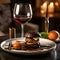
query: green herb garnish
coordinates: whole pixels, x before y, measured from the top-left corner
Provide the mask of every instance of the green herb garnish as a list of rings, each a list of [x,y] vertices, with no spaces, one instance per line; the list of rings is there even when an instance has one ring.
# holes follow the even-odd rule
[[[41,32],[40,35],[41,38],[48,38],[48,33],[46,32]]]

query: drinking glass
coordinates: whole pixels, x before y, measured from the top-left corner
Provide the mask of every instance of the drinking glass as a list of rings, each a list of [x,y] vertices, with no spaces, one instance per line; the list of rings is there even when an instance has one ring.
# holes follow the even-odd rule
[[[45,22],[45,32],[47,32],[48,34],[49,30],[49,21],[48,10],[48,1],[46,1],[46,11]]]
[[[20,26],[21,24],[21,30],[22,28],[21,33],[21,37],[24,37],[24,24],[25,24],[29,21],[31,20],[32,16],[32,9],[31,4],[27,3],[15,3],[15,4],[13,12],[13,16],[16,23],[17,22]]]

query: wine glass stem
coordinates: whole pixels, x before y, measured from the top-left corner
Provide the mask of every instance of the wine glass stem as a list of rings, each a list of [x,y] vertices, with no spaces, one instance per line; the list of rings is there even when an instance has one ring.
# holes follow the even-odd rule
[[[21,37],[24,37],[24,26],[25,25],[21,24]]]
[[[45,22],[45,32],[47,32],[48,34],[49,28],[49,17],[46,17]]]

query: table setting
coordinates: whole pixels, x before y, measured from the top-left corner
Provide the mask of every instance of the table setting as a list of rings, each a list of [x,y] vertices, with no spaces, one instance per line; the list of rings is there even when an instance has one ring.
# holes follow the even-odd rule
[[[9,45],[9,41],[11,41],[13,45],[17,43],[15,42],[23,43],[24,42],[25,44],[25,37],[23,38],[19,37],[13,38],[10,40],[7,34],[6,36],[4,36],[0,37],[0,53],[1,51],[0,56],[1,54],[0,58],[9,60],[9,59],[13,59],[18,60],[16,59],[21,59],[26,60],[24,59],[30,60],[28,59],[32,60],[31,59],[35,60],[39,59],[38,60],[42,59],[40,60],[44,59],[42,60],[50,60],[48,59],[56,60],[60,59],[59,56],[60,56],[59,53],[60,55],[59,51],[60,53],[60,49],[59,46],[60,48],[60,44],[53,41],[45,38],[40,38],[39,36],[39,41],[40,45],[39,48],[35,48],[31,49],[30,48],[26,49],[25,48],[21,49],[17,49],[13,48],[15,49],[11,48],[11,50],[7,48]],[[4,57],[4,56],[5,56],[6,57]],[[9,57],[10,58],[8,58],[8,57]],[[2,58],[2,57],[3,57],[3,58]]]
[[[60,57],[60,47],[59,49],[60,45],[59,43],[56,43],[60,41],[59,37],[60,38],[59,32],[55,30],[50,31],[46,30],[45,32],[40,32],[40,33],[35,31],[31,31],[31,30],[26,32],[25,34],[24,31],[24,26],[27,22],[31,20],[33,15],[31,4],[23,3],[18,4],[20,3],[16,3],[14,7],[13,14],[14,21],[20,25],[21,25],[22,31],[21,29],[21,33],[18,33],[21,34],[21,36],[17,37],[18,35],[16,32],[17,32],[16,29],[17,28],[9,28],[9,33],[7,35],[1,36],[0,37],[0,59],[3,60],[12,60],[10,59],[15,60],[21,60],[19,59],[24,60],[59,60],[60,59],[59,55]],[[49,26],[50,25],[44,27],[47,27],[48,30]]]

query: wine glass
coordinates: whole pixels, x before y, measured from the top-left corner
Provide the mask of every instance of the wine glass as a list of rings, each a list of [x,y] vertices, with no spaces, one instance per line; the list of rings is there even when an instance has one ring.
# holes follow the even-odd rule
[[[29,21],[31,20],[32,16],[32,9],[31,4],[27,3],[15,3],[14,9],[13,12],[13,16],[15,21],[20,25],[21,25],[21,30],[22,28],[21,33],[21,37],[24,37],[24,24],[25,24]]]
[[[46,3],[47,4],[46,7],[46,11],[45,22],[45,32],[47,32],[48,34],[49,30],[49,21],[48,10],[48,4],[49,4],[47,0]]]

